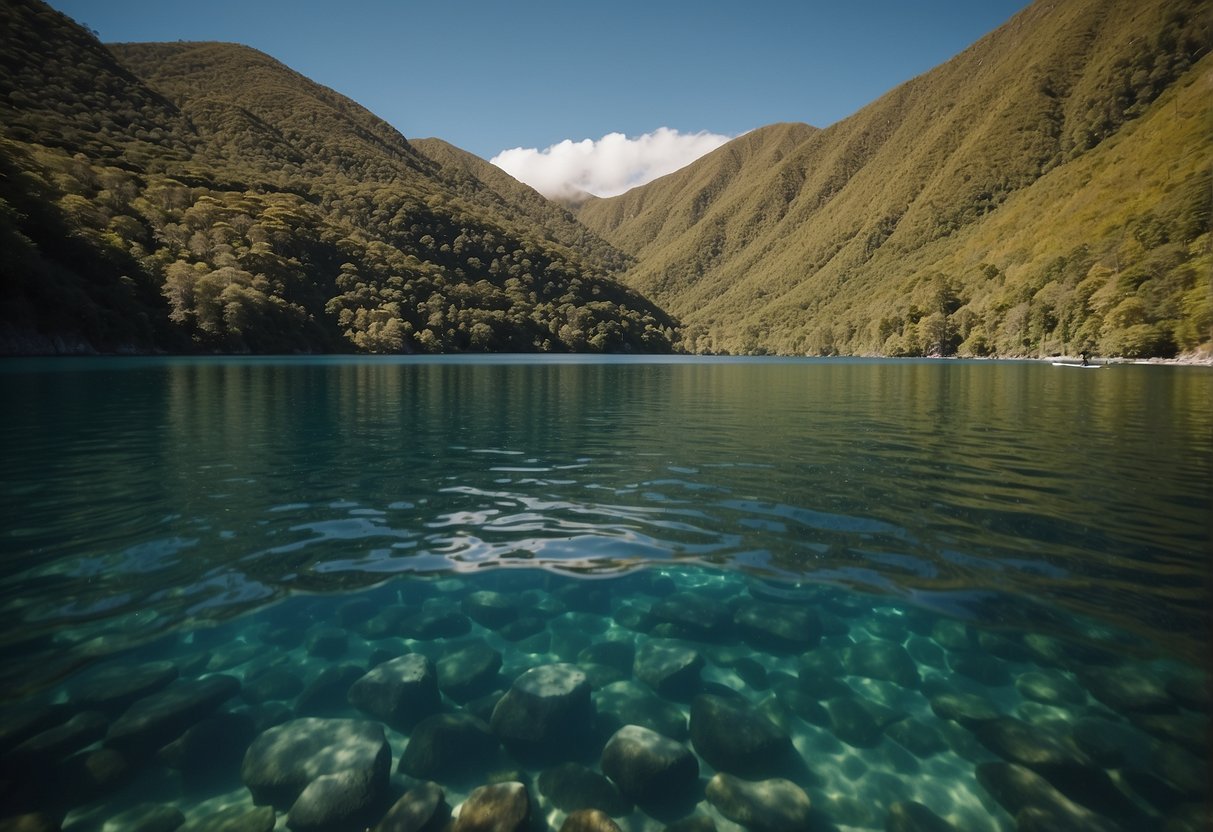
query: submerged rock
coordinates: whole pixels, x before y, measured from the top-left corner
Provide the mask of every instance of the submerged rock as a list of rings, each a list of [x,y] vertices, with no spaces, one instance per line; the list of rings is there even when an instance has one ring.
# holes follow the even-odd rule
[[[406,618],[398,626],[398,632],[406,637],[422,641],[428,641],[440,638],[452,638],[467,634],[471,631],[471,622],[468,617],[449,609],[427,609]]]
[[[589,809],[600,810],[610,816],[621,816],[631,811],[631,805],[621,794],[618,788],[604,776],[583,765],[575,763],[566,763],[544,770],[540,775],[537,783],[539,791],[558,808],[567,812]]]
[[[501,670],[501,654],[483,642],[474,642],[442,657],[435,666],[438,673],[438,687],[455,702],[467,702],[485,694],[496,687],[497,675]]]
[[[752,832],[801,832],[808,828],[810,817],[810,799],[801,788],[790,781],[780,778],[751,782],[723,773],[717,773],[708,784],[706,794],[707,800],[727,818],[742,825]]]
[[[109,722],[101,712],[87,711],[77,714],[62,724],[48,729],[29,738],[8,752],[3,761],[3,769],[14,770],[44,767],[92,744],[106,735]]]
[[[984,654],[963,654],[950,660],[951,669],[955,672],[974,680],[987,687],[999,687],[1011,684],[1012,678],[1004,663],[998,659]]]
[[[124,710],[131,704],[162,689],[174,681],[180,675],[177,666],[167,660],[132,666],[114,666],[92,673],[72,687],[71,700],[74,705],[83,710],[99,710],[114,715]]]
[[[110,817],[101,828],[101,832],[173,832],[185,823],[185,816],[178,807],[166,804],[142,803]]]
[[[856,696],[847,696],[828,700],[824,705],[829,716],[829,726],[832,733],[839,739],[856,748],[875,748],[884,737],[884,728],[900,719],[903,715]]]
[[[1057,706],[1080,705],[1086,701],[1086,694],[1080,686],[1060,672],[1053,670],[1039,670],[1022,673],[1015,679],[1015,687],[1024,698],[1043,703]]]
[[[221,713],[207,718],[194,725],[175,740],[161,749],[158,756],[163,763],[181,772],[187,785],[226,775],[237,770],[247,749],[257,732],[251,716],[241,713]]]
[[[843,664],[849,674],[879,680],[892,682],[904,688],[917,688],[921,680],[916,665],[904,647],[899,644],[878,640],[870,640],[853,644],[843,652]]]
[[[348,646],[348,635],[345,630],[332,627],[322,627],[310,633],[307,639],[307,651],[310,656],[332,660],[336,660],[346,653]]]
[[[1113,832],[1117,827],[1114,823],[1083,807],[1076,804],[1048,783],[1045,779],[1026,768],[1014,763],[980,763],[976,770],[977,779],[981,786],[1011,814],[1016,815],[1027,809],[1033,809],[1055,818],[1065,825],[1060,827],[1078,832]]]
[[[590,686],[585,674],[574,665],[561,663],[536,667],[522,674],[495,706],[490,723],[493,731],[510,747],[525,754],[535,754],[548,758],[564,758],[579,751],[578,747],[591,730],[593,721],[593,705]]]
[[[572,812],[565,820],[560,827],[560,832],[622,832],[619,826],[605,813],[596,809],[583,809]]]
[[[696,650],[677,641],[658,639],[651,639],[641,644],[636,653],[633,668],[634,675],[661,695],[672,699],[683,700],[691,698],[701,687],[700,673],[705,664],[703,657]]]
[[[378,816],[386,795],[386,784],[369,769],[346,769],[335,773],[322,775],[309,782],[291,807],[286,820],[287,826],[296,832],[344,832],[351,829],[365,829]]]
[[[707,694],[701,694],[694,699],[691,706],[690,731],[693,747],[700,756],[717,770],[742,775],[760,775],[772,772],[784,763],[792,747],[788,734],[756,710],[745,699]]]
[[[1146,670],[1131,665],[1111,668],[1091,668],[1080,674],[1080,680],[1093,697],[1113,710],[1123,713],[1137,712],[1164,713],[1175,711],[1176,704],[1167,691],[1165,683],[1161,678]]]
[[[275,827],[275,811],[267,806],[251,809],[238,806],[230,806],[180,827],[180,832],[271,832]]]
[[[624,797],[642,806],[668,801],[677,802],[694,792],[698,784],[699,764],[694,754],[679,742],[637,725],[626,725],[617,731],[606,744],[601,756],[601,769],[617,786]]]
[[[693,592],[681,592],[667,597],[655,604],[650,611],[652,617],[657,623],[672,625],[672,634],[683,637],[709,641],[719,639],[730,629],[732,622],[729,612],[714,599]]]
[[[280,667],[269,667],[246,676],[241,692],[241,697],[251,704],[259,704],[271,701],[292,699],[303,691],[304,686],[300,677],[290,671]]]
[[[149,755],[182,734],[185,730],[211,713],[223,702],[239,693],[241,683],[232,676],[216,675],[199,680],[179,681],[151,695],[135,702],[108,729],[106,742],[124,753],[134,756]]]
[[[55,790],[50,799],[57,805],[72,807],[81,805],[115,793],[126,786],[133,777],[134,772],[127,755],[110,748],[103,748],[93,751],[85,751],[68,758],[58,765],[49,781]]]
[[[947,742],[936,728],[925,721],[913,718],[908,718],[893,723],[885,729],[885,734],[919,759],[924,759],[947,749]]]
[[[679,708],[668,701],[657,696],[648,688],[634,681],[626,680],[608,684],[593,693],[599,726],[608,734],[613,733],[623,726],[629,724],[639,725],[676,740],[685,740],[689,735],[686,717]]]
[[[631,673],[634,664],[636,653],[635,644],[629,639],[598,642],[590,645],[581,650],[576,657],[579,665],[587,663],[604,665],[616,668],[626,673]]]
[[[516,781],[483,786],[474,790],[463,804],[453,827],[453,832],[520,832],[530,819],[530,801],[525,784]]]
[[[389,810],[371,832],[438,832],[445,827],[451,813],[450,807],[446,803],[444,791],[436,782],[426,782],[405,792]]]
[[[37,705],[20,708],[6,709],[0,713],[0,753],[17,745],[33,736],[62,723],[71,717],[73,711],[64,705]]]
[[[434,667],[428,658],[419,654],[408,654],[379,665],[356,681],[349,689],[348,700],[351,705],[401,730],[408,731],[422,719],[438,711],[442,705]]]
[[[1001,717],[978,724],[973,730],[979,741],[987,748],[1004,759],[1035,769],[1065,767],[1084,767],[1090,762],[1074,743],[1065,738],[1057,736],[1044,729],[1010,717]]]
[[[955,721],[968,728],[972,728],[983,723],[999,718],[1001,714],[994,703],[976,694],[958,693],[945,693],[934,696],[929,700],[932,711],[941,719]]]
[[[941,818],[924,805],[918,802],[908,801],[894,803],[890,806],[885,825],[886,832],[957,832],[956,827]]]
[[[468,713],[433,714],[421,721],[413,730],[398,766],[399,771],[420,779],[439,779],[461,773],[461,770],[475,769],[490,761],[499,748],[498,738],[484,721]]]
[[[301,718],[264,731],[249,747],[241,767],[241,777],[257,804],[270,804],[281,810],[289,808],[307,785],[318,777],[350,770],[365,773],[378,791],[386,790],[391,760],[391,753],[381,725],[372,722],[343,719]]]
[[[296,699],[296,711],[301,715],[318,716],[344,710],[348,707],[348,691],[352,684],[365,675],[366,670],[360,666],[346,664],[338,666],[329,666],[324,668]]]
[[[809,607],[800,607],[757,601],[744,604],[734,614],[734,623],[744,639],[758,648],[789,652],[802,652],[816,647],[822,636],[822,625],[816,611]]]
[[[512,599],[498,592],[484,590],[470,593],[461,603],[461,611],[474,621],[487,629],[497,630],[514,621],[520,616],[518,606]]]

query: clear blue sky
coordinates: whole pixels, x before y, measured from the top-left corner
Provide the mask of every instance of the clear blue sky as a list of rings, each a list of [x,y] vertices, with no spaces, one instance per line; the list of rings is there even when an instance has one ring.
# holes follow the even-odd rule
[[[239,42],[258,48],[314,80],[358,101],[409,137],[437,136],[487,159],[506,147],[546,147],[563,139],[598,138],[614,130],[635,136],[665,126],[685,132],[708,131],[731,135],[777,121],[802,121],[824,128],[906,80],[948,59],[1028,5],[1024,0],[756,0],[664,2],[660,0],[397,0],[51,0],[51,5],[97,31],[104,41],[218,40]]]

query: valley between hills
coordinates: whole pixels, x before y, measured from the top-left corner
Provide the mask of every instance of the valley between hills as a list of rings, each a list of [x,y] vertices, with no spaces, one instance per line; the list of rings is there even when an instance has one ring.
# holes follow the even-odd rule
[[[616,197],[554,203],[483,160],[439,139],[409,139],[354,102],[248,47],[220,43],[102,44],[87,30],[36,0],[5,0],[0,11],[0,347],[2,353],[301,353],[586,352],[1029,357],[1080,353],[1145,359],[1213,352],[1213,175],[1213,17],[1208,0],[1075,0],[1036,3],[946,63],[895,88],[846,119],[823,128],[788,122],[755,129],[676,172]]]

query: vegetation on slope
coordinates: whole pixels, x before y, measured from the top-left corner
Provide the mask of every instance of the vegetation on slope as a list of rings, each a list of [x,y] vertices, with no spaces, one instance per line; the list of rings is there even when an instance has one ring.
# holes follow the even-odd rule
[[[588,201],[577,213],[586,224],[639,259],[625,279],[684,319],[684,345],[693,351],[1009,355],[1088,351],[1143,357],[1196,349],[1213,341],[1213,287],[1210,280],[1209,161],[1213,156],[1209,45],[1210,8],[1207,0],[1147,3],[1078,0],[1035,5],[948,63],[897,88],[846,120],[821,131],[776,126],[751,133],[672,175],[613,199]]]
[[[621,255],[588,233],[546,229],[464,168],[451,169],[412,148],[396,131],[352,102],[303,78],[255,50],[224,44],[124,45],[109,51],[69,19],[32,0],[17,0],[0,7],[0,248],[3,348],[10,352],[76,349],[283,351],[616,350],[667,351],[675,323],[660,310],[608,276]]]

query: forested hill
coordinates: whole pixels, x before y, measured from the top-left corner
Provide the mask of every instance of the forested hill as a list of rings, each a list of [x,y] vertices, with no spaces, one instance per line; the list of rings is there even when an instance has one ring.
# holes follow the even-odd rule
[[[796,125],[777,125],[745,135],[675,173],[615,198],[586,201],[577,214],[591,228],[638,259],[624,279],[682,319],[685,346],[698,351],[809,353],[1032,355],[1092,350],[1111,355],[1150,356],[1213,347],[1213,259],[1210,254],[1210,162],[1213,158],[1212,5],[1206,0],[1051,0],[1037,3],[944,65],[902,85],[843,121],[819,131]]]
[[[104,46],[70,19],[33,0],[6,0],[0,7],[0,351],[354,351],[554,350],[667,351],[676,322],[610,275],[628,259],[566,217],[551,223],[543,209],[521,210],[518,191],[480,180],[476,171],[417,151],[398,132],[353,102],[302,77],[257,51],[236,45],[183,43]]]

